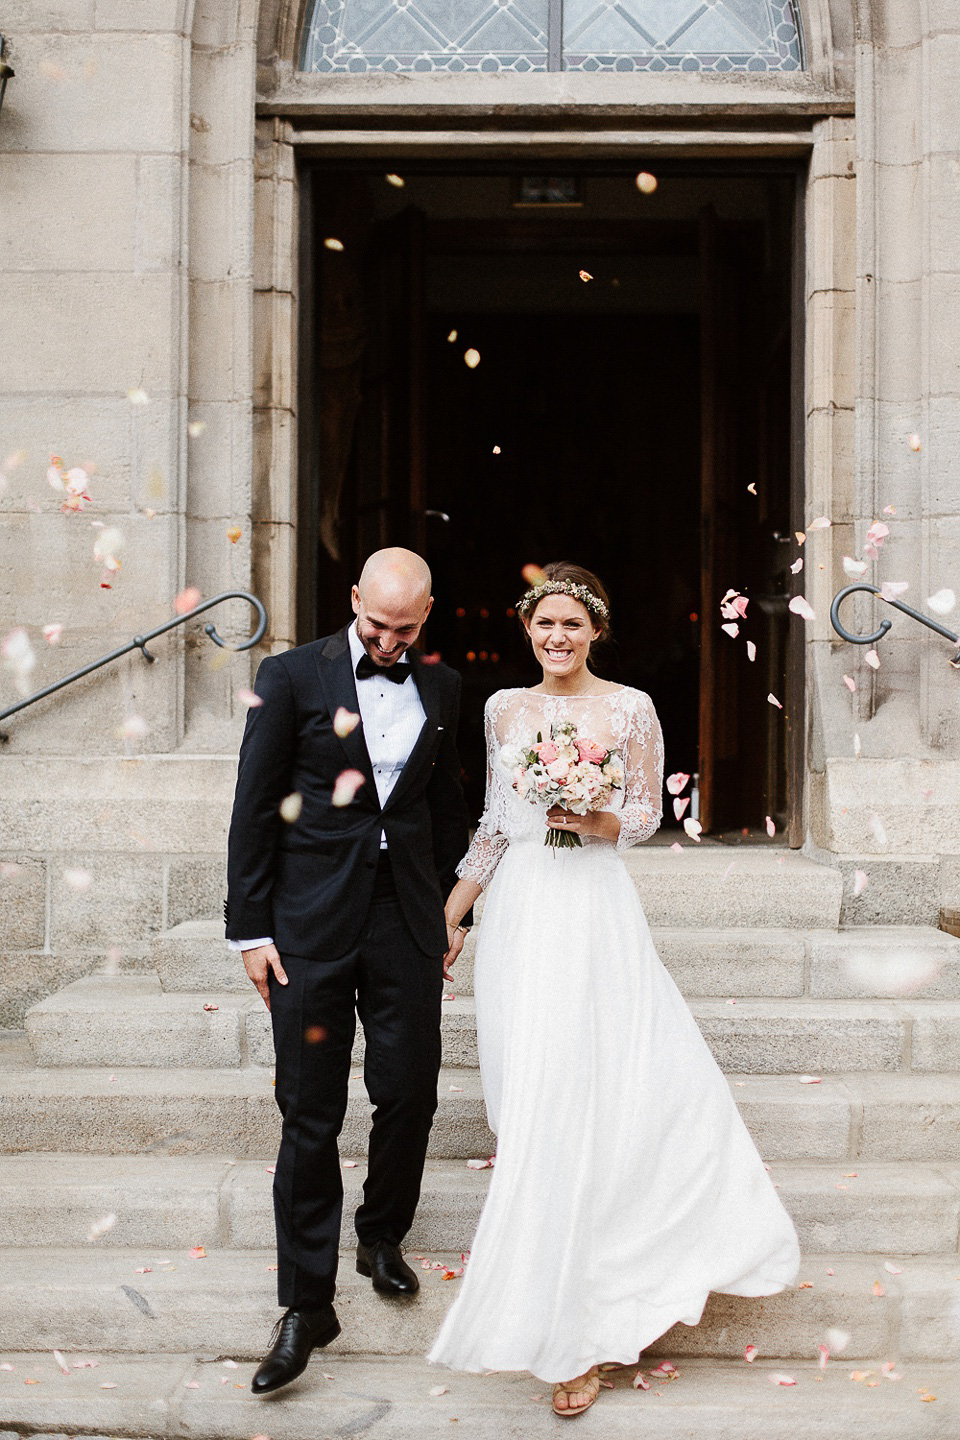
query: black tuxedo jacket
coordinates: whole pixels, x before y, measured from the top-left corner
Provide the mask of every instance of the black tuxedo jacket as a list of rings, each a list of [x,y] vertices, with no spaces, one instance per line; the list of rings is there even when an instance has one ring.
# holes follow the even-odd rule
[[[380,851],[381,830],[386,834],[400,905],[416,942],[428,954],[442,955],[447,945],[442,903],[456,881],[455,866],[468,848],[468,819],[456,746],[461,680],[456,672],[443,664],[427,665],[413,648],[407,652],[426,718],[409,758],[382,810],[361,724],[343,740],[334,733],[333,718],[340,705],[355,713],[360,709],[346,628],[339,633],[262,660],[254,687],[263,704],[249,710],[239,757],[238,777],[228,845],[227,939],[244,940],[271,934],[280,952],[307,958],[339,958],[355,944],[369,909]],[[334,808],[330,801],[337,776],[348,767],[361,771],[366,781],[349,806]],[[302,812],[294,823],[285,824],[278,811],[282,799],[295,791],[303,796]]]

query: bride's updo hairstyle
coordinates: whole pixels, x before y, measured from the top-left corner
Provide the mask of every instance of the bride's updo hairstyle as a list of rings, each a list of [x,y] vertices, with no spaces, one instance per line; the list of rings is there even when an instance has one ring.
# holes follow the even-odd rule
[[[610,601],[606,588],[596,575],[584,567],[568,562],[552,562],[542,567],[547,586],[557,585],[556,591],[540,585],[528,590],[518,603],[517,610],[525,636],[529,640],[526,624],[531,621],[541,600],[554,593],[568,594],[583,603],[595,628],[600,632],[593,646],[600,646],[611,640]]]

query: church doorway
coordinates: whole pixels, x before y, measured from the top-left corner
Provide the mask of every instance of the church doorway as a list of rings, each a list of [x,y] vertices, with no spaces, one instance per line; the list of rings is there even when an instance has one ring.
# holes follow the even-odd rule
[[[689,772],[705,835],[766,841],[766,816],[799,845],[803,746],[802,633],[786,608],[803,515],[796,233],[797,169],[787,162],[729,165],[688,161],[658,167],[656,192],[645,195],[621,161],[544,177],[502,162],[404,165],[385,159],[376,164],[315,162],[304,169],[300,386],[299,641],[327,633],[345,623],[344,600],[366,553],[384,544],[406,544],[422,551],[434,569],[436,602],[423,643],[463,674],[462,755],[471,808],[479,813],[484,781],[482,706],[490,692],[537,679],[513,609],[527,565],[568,558],[596,570],[611,590],[616,639],[602,666],[606,676],[650,692],[664,725],[667,772]],[[747,598],[745,618],[720,614],[727,590]],[[664,835],[678,828],[667,795]]]

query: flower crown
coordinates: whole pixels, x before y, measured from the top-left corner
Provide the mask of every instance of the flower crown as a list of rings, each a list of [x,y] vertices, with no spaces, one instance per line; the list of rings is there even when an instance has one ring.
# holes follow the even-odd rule
[[[603,620],[608,620],[609,612],[607,605],[584,584],[567,580],[549,580],[528,590],[516,604],[517,611],[522,615],[529,609],[536,606],[543,597],[553,594],[565,594],[579,601],[593,614]]]

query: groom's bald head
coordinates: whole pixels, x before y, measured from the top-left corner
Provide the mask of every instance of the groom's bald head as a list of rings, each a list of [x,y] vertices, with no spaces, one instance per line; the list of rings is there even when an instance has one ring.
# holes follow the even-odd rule
[[[378,665],[392,665],[407,647],[415,643],[432,606],[431,573],[424,559],[412,551],[399,547],[391,547],[377,551],[367,559],[351,597],[354,612],[357,616],[357,631],[368,653]]]

